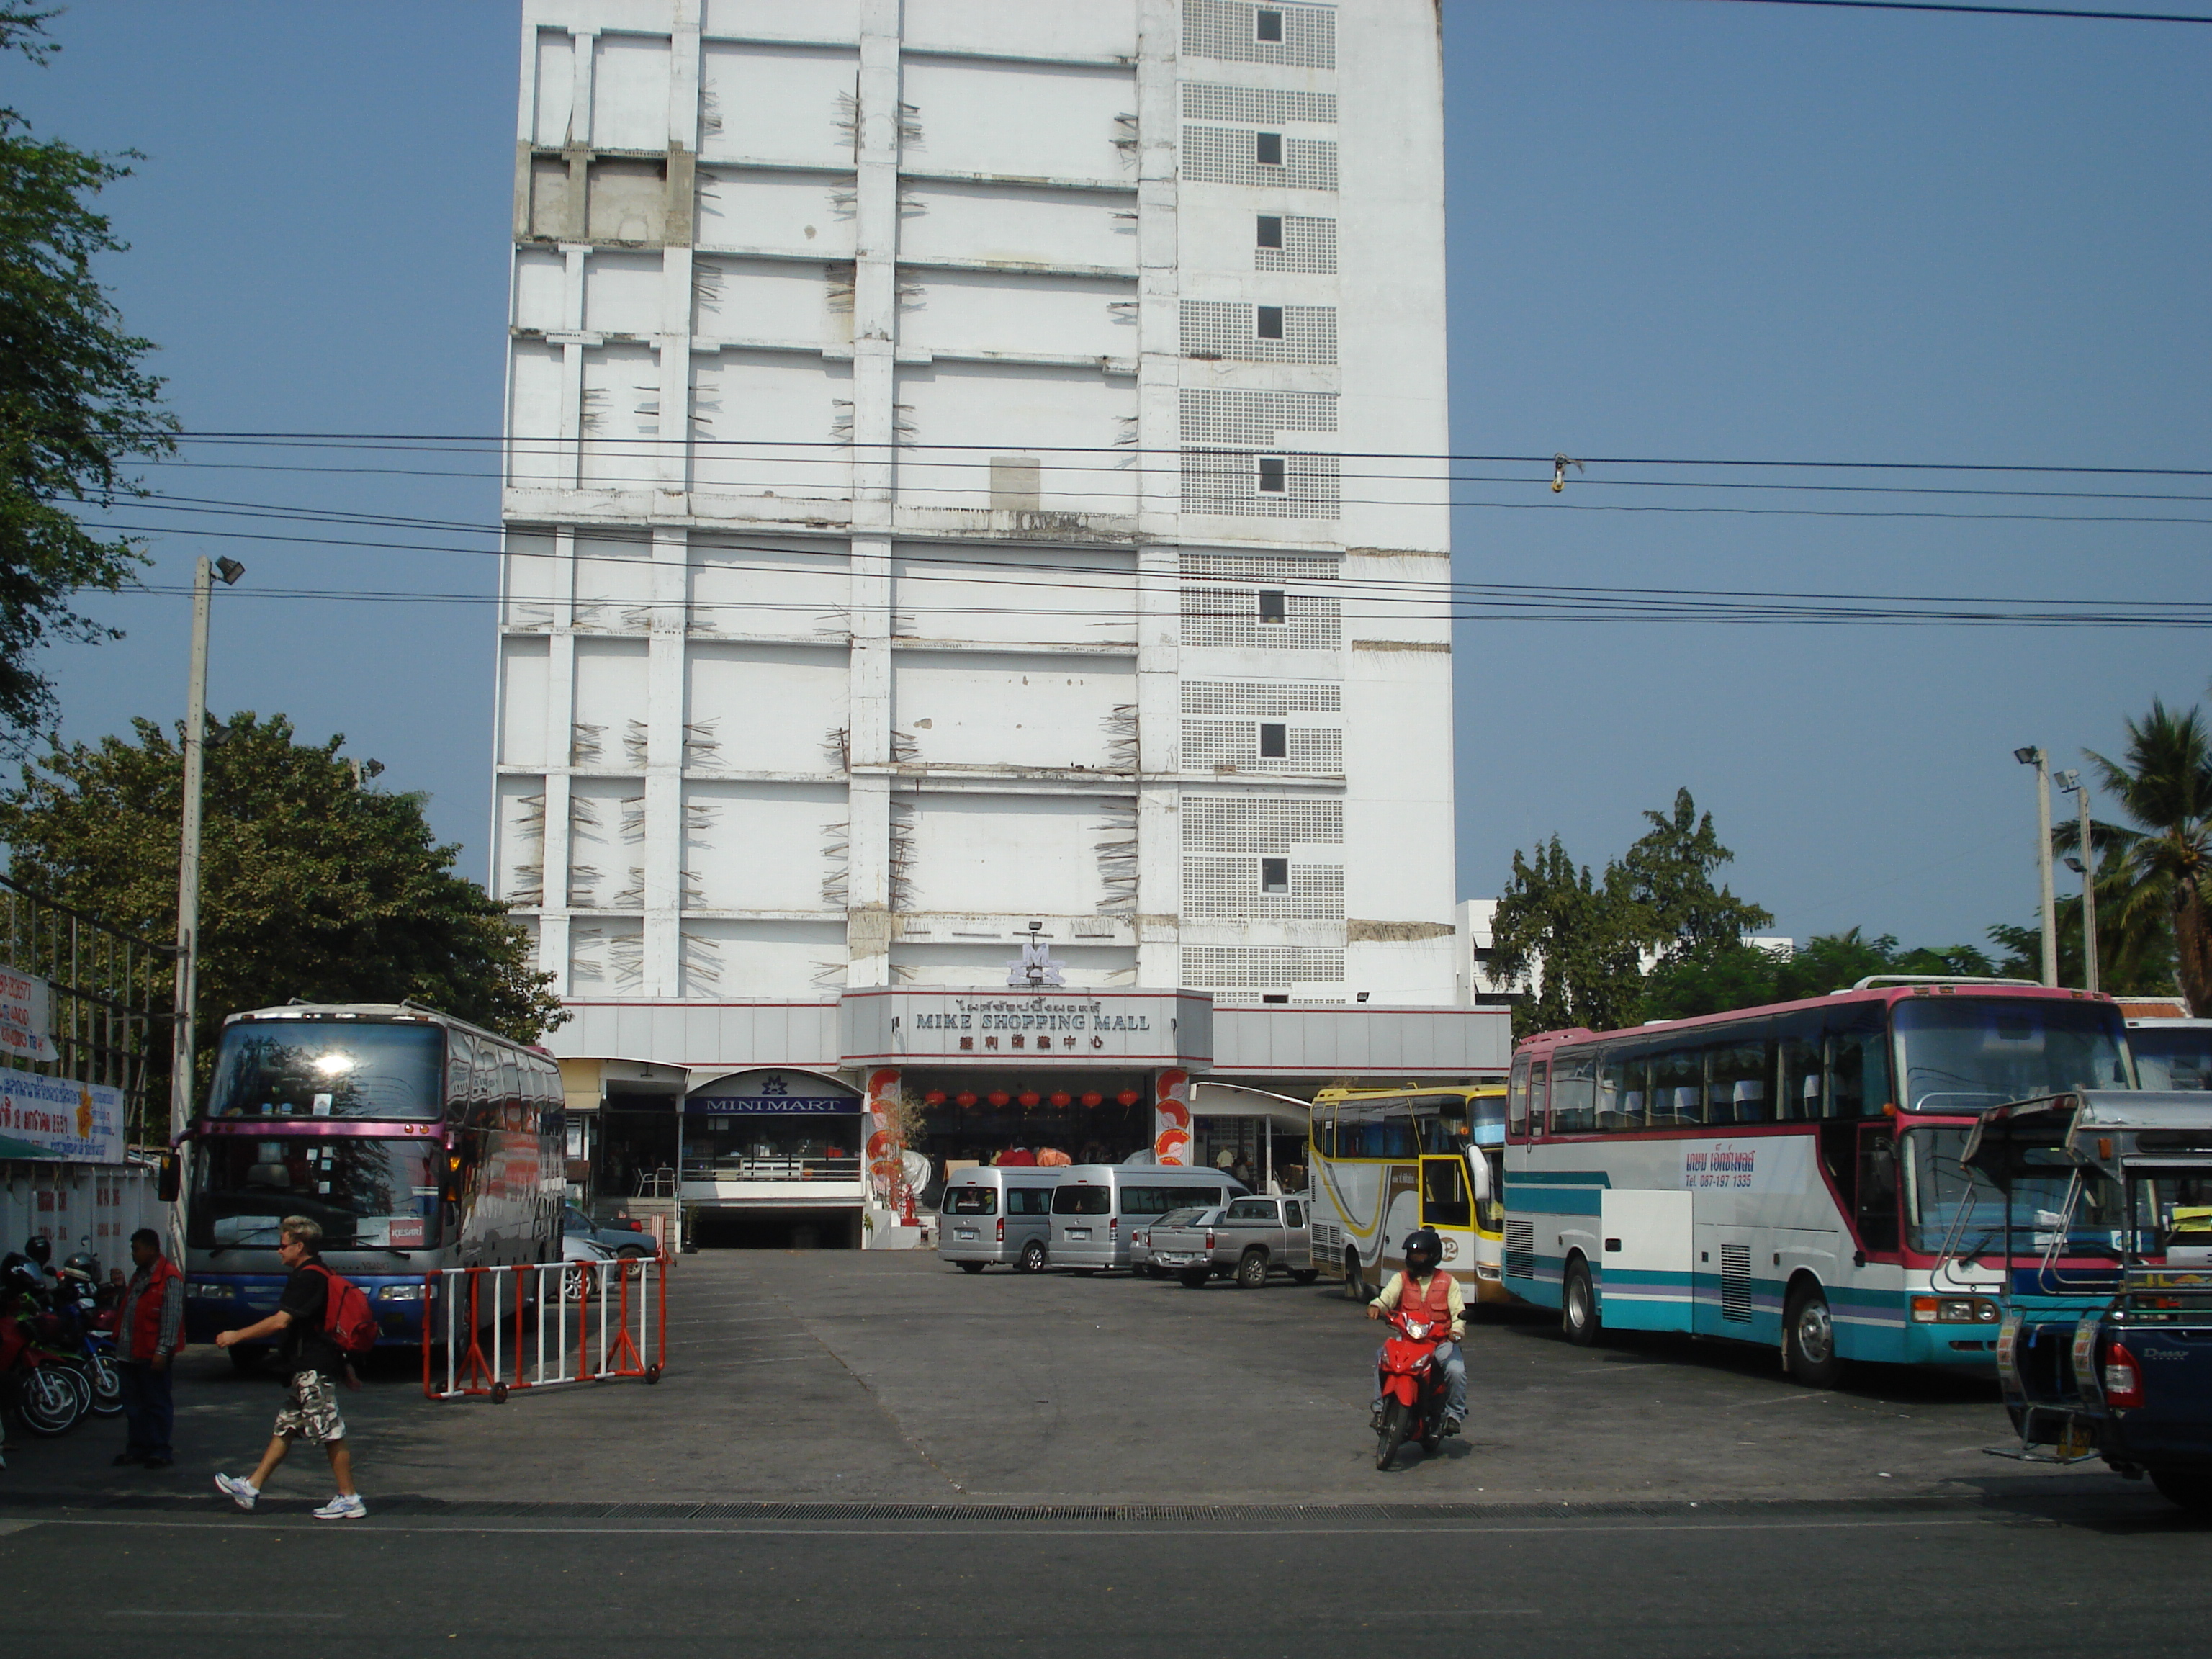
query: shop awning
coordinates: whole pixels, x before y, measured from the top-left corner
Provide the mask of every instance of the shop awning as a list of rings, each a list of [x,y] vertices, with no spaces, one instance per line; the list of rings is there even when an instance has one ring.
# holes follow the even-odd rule
[[[1267,1120],[1274,1129],[1303,1136],[1309,1131],[1310,1108],[1306,1102],[1245,1086],[1199,1080],[1193,1085],[1191,1108],[1194,1116],[1259,1118]]]

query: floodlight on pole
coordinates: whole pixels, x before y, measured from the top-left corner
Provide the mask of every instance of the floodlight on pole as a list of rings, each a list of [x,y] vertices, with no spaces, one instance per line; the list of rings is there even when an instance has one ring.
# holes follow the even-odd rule
[[[2075,795],[2078,811],[2078,856],[2066,860],[2069,868],[2082,877],[2082,931],[2085,963],[2083,988],[2093,993],[2100,989],[2092,828],[2089,790],[2078,771],[2069,769],[2056,773],[2053,780],[2063,792]]]
[[[2014,749],[2015,761],[2035,769],[2038,821],[2038,860],[2041,908],[2041,983],[2055,988],[2058,982],[2048,768],[2045,752],[2037,745]]]

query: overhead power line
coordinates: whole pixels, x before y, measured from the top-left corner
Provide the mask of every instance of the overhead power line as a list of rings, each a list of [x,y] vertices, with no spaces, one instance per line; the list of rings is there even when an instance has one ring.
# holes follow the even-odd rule
[[[2082,20],[2207,25],[2212,23],[2212,15],[1996,4],[1942,3],[1939,0],[1726,0],[1724,3],[1836,9]]]

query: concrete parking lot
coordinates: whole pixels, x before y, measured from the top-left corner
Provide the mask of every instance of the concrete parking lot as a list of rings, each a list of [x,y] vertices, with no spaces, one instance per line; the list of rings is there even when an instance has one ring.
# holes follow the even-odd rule
[[[684,1258],[671,1284],[670,1370],[656,1387],[628,1382],[488,1401],[430,1404],[404,1367],[391,1364],[343,1404],[356,1431],[358,1478],[366,1493],[461,1500],[1238,1503],[1842,1499],[2081,1490],[2158,1506],[2156,1497],[2108,1474],[2025,1467],[1984,1455],[2006,1431],[1991,1383],[1872,1370],[1838,1390],[1808,1390],[1782,1376],[1771,1352],[1673,1339],[1626,1338],[1592,1352],[1572,1348],[1537,1316],[1479,1324],[1469,1335],[1471,1431],[1431,1462],[1409,1451],[1395,1474],[1376,1473],[1365,1421],[1376,1331],[1327,1285],[1194,1290],[1125,1275],[961,1273],[929,1254],[725,1251]],[[223,1357],[202,1349],[181,1366],[177,1468],[155,1476],[108,1468],[120,1425],[94,1422],[59,1442],[15,1441],[0,1492],[205,1492],[215,1469],[251,1462],[277,1401],[274,1382],[235,1377]],[[284,1492],[320,1496],[322,1471],[302,1456],[280,1476]]]
[[[1991,1385],[1877,1372],[1831,1392],[1793,1386],[1766,1354],[1654,1339],[1577,1351],[1534,1316],[1478,1327],[1470,1342],[1475,1431],[1438,1459],[1376,1474],[1364,1425],[1374,1328],[1324,1288],[1203,1289],[1122,1277],[963,1275],[928,1255],[720,1252],[678,1264],[664,1381],[435,1405],[397,1367],[346,1399],[369,1519],[319,1524],[303,1512],[328,1492],[319,1459],[302,1455],[248,1516],[212,1492],[212,1472],[244,1467],[264,1438],[278,1389],[204,1352],[185,1362],[176,1469],[156,1476],[109,1468],[117,1425],[15,1447],[0,1485],[0,1622],[28,1653],[89,1656],[151,1638],[186,1659],[258,1640],[333,1639],[364,1658],[608,1651],[813,1656],[836,1650],[1109,1659],[1155,1648],[1254,1659],[1388,1659],[1439,1645],[1552,1659],[2002,1655],[2061,1659],[2090,1640],[2144,1657],[2201,1652],[2212,1586],[2203,1570],[2208,1529],[2108,1474],[2028,1468],[1982,1455],[2004,1426]]]

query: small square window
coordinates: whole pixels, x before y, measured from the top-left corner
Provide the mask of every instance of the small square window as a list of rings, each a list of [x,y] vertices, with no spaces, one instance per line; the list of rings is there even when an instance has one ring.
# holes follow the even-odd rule
[[[1287,727],[1285,723],[1261,723],[1259,728],[1259,751],[1261,758],[1287,758]]]
[[[1262,457],[1258,459],[1258,489],[1263,493],[1285,493],[1286,476],[1285,459],[1279,457]]]
[[[1256,246],[1261,248],[1279,250],[1284,247],[1284,218],[1280,216],[1262,216],[1256,218]]]
[[[1279,44],[1284,41],[1284,16],[1281,9],[1259,9],[1255,13],[1255,40],[1260,42]]]
[[[1261,132],[1255,135],[1255,160],[1259,166],[1279,167],[1284,165],[1283,138],[1280,133]]]
[[[1284,307],[1278,306],[1257,306],[1255,309],[1255,336],[1262,339],[1280,340],[1284,338]]]
[[[1259,620],[1263,623],[1283,624],[1286,623],[1285,595],[1282,591],[1262,591],[1258,594],[1259,608]]]

